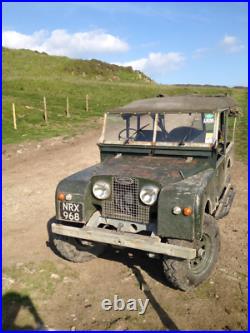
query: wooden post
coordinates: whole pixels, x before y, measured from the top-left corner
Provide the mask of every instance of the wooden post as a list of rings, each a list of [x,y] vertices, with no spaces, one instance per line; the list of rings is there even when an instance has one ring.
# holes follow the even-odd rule
[[[67,95],[66,104],[66,115],[68,119],[70,117],[69,108],[69,99]]]
[[[103,125],[102,132],[101,136],[98,142],[101,143],[105,142],[104,141],[105,134],[106,130],[107,120],[107,113],[105,113],[104,116],[104,121]]]
[[[16,117],[15,109],[15,105],[16,104],[12,103],[12,107],[13,121],[13,126],[15,130],[17,130]]]
[[[44,107],[44,119],[47,125],[48,121],[47,108],[46,102],[46,98],[44,95],[43,99]]]
[[[86,112],[90,111],[89,110],[89,97],[87,93],[86,97],[85,108]]]

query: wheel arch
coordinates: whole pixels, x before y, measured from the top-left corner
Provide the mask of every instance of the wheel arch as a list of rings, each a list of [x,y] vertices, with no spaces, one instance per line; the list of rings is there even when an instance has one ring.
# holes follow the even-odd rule
[[[211,200],[210,198],[206,198],[205,200],[204,209],[204,213],[210,215],[212,215],[212,205]]]

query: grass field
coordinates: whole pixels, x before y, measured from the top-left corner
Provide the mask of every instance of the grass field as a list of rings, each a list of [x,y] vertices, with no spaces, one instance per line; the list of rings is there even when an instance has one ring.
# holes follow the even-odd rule
[[[227,93],[235,97],[241,106],[242,114],[237,127],[236,143],[238,158],[247,160],[247,90],[209,87],[189,87],[158,85],[142,74],[127,68],[105,64],[97,61],[86,61],[72,60],[65,57],[54,57],[25,50],[13,50],[3,49],[3,85],[2,108],[3,143],[16,143],[29,140],[40,140],[44,138],[62,135],[66,136],[81,133],[89,126],[95,126],[93,120],[101,116],[107,110],[116,106],[122,105],[136,99],[156,96],[160,93],[173,95],[194,93],[209,94]],[[11,104],[15,102],[17,118],[17,130],[13,129]],[[49,122],[45,124],[43,117],[43,96],[46,96]],[[66,118],[66,99],[68,95],[70,110],[70,118]],[[89,94],[89,112],[85,111],[85,95]]]

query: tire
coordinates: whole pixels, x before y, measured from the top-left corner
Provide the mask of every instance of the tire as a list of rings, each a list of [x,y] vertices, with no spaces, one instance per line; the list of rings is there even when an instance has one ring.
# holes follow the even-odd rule
[[[53,234],[52,239],[54,245],[56,249],[62,257],[72,262],[81,263],[89,261],[97,257],[103,253],[105,249],[105,245],[104,244],[85,241],[80,239],[61,235]]]
[[[203,234],[201,240],[197,244],[197,249],[200,250],[201,254],[192,260],[187,260],[172,258],[165,256],[163,258],[163,268],[164,274],[169,283],[175,288],[185,291],[189,290],[195,287],[208,278],[212,271],[218,258],[220,247],[220,238],[219,229],[217,225],[216,221],[212,216],[205,214],[203,226]],[[178,245],[182,245],[182,241],[173,240],[168,242]],[[202,253],[202,249],[203,250],[206,251]]]

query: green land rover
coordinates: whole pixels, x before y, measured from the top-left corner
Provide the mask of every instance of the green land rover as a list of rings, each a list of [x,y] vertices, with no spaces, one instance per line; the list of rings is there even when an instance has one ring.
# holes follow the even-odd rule
[[[209,276],[217,260],[220,247],[220,236],[217,221],[227,215],[230,209],[235,192],[230,180],[230,172],[233,162],[233,150],[237,108],[235,101],[230,96],[203,96],[197,95],[175,96],[161,96],[137,101],[105,113],[102,132],[98,144],[100,151],[100,163],[67,177],[58,184],[55,197],[56,209],[56,219],[52,224],[52,239],[56,248],[64,258],[76,262],[83,262],[101,254],[107,245],[137,249],[144,251],[151,257],[158,257],[163,262],[163,271],[168,281],[176,288],[187,290],[199,284]]]

